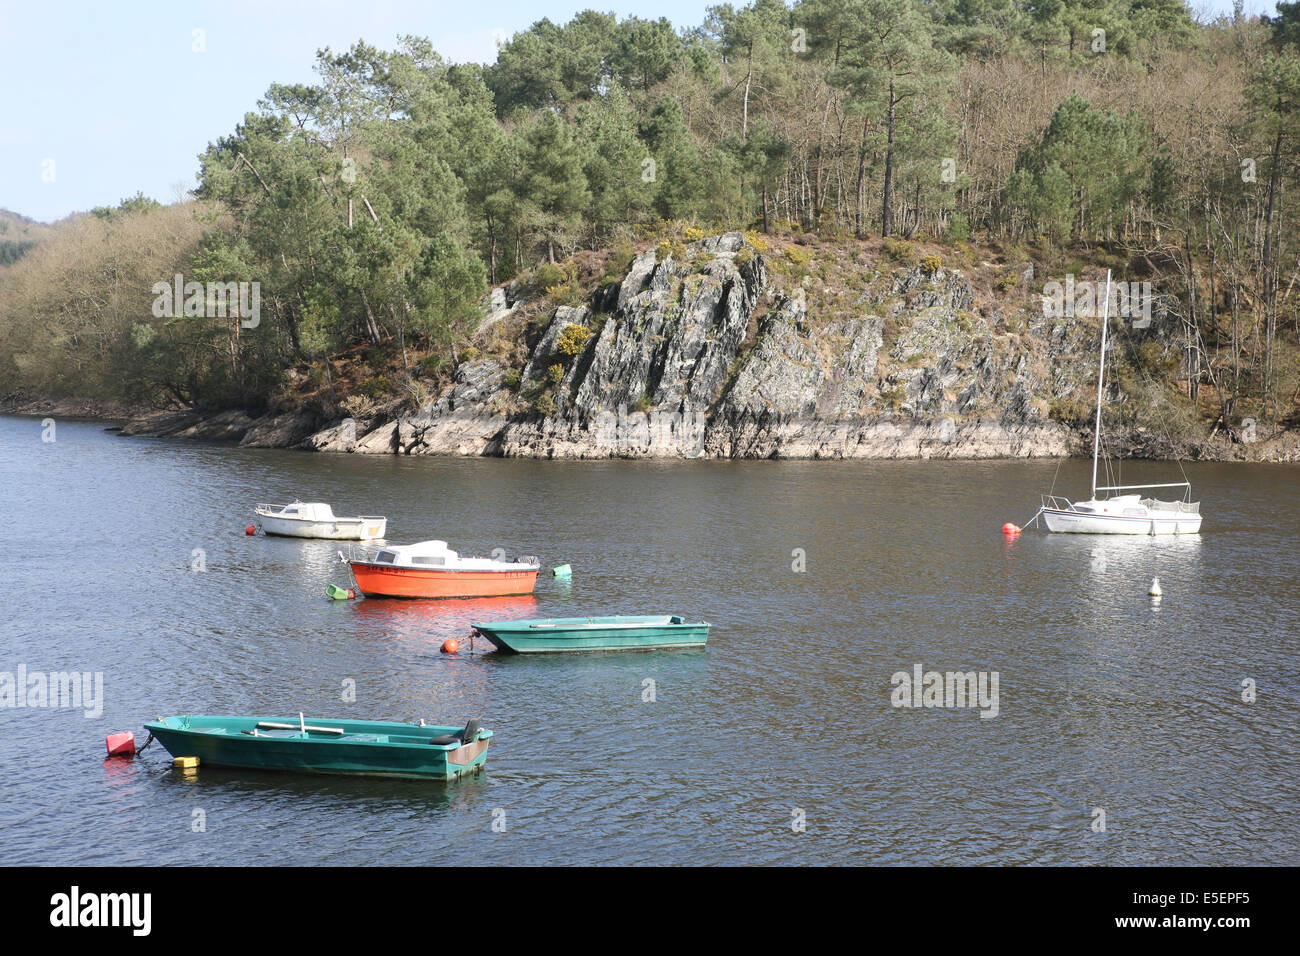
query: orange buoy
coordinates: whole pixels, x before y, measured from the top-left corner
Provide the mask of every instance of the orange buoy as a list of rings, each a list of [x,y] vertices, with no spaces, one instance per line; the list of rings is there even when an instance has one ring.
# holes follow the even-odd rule
[[[455,639],[447,639],[442,645],[441,650],[443,653],[454,654],[458,654],[459,642]]]
[[[256,529],[254,525],[248,525],[245,529],[245,534],[249,536],[255,535]]]
[[[1012,536],[1018,535],[1022,529],[1013,523],[1009,522],[1003,525],[1002,531],[1005,535]]]
[[[134,736],[130,731],[110,734],[106,738],[108,757],[131,756],[135,754]]]

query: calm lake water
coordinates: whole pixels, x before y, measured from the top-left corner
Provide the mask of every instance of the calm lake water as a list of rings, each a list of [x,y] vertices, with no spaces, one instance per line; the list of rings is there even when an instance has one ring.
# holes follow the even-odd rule
[[[1187,464],[1206,519],[1199,538],[1002,537],[999,526],[1031,517],[1041,492],[1086,493],[1090,463],[968,462],[560,462],[333,456],[113,436],[98,425],[62,421],[49,444],[38,419],[0,418],[4,588],[2,670],[103,672],[103,710],[0,708],[0,856],[6,864],[959,864],[1300,864],[1300,790],[1295,786],[1300,693],[1300,466]],[[173,713],[297,714],[313,717],[391,718],[460,724],[478,715],[496,734],[485,775],[455,784],[282,775],[207,767],[185,776],[157,743],[135,761],[104,761],[104,735]],[[350,583],[333,544],[244,536],[254,502],[328,500],[341,513],[386,513],[394,543],[442,537],[465,553],[537,553],[545,565],[572,564],[572,582],[540,578],[535,598],[471,602],[327,601],[325,585]],[[471,618],[675,612],[715,624],[707,650],[536,658],[438,653],[444,638],[466,636]],[[891,707],[892,674],[923,670],[998,672],[998,710]],[[1125,480],[1177,480],[1177,465],[1125,463]],[[1146,590],[1158,574],[1165,598],[1153,604]],[[345,681],[355,681],[356,702],[343,701]]]

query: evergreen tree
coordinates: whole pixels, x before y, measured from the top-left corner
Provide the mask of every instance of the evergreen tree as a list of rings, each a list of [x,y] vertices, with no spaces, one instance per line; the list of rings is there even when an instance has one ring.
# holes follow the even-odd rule
[[[663,18],[653,21],[630,17],[618,26],[616,33],[617,40],[610,57],[610,70],[614,79],[625,89],[638,91],[643,101],[648,97],[651,89],[666,78],[682,56],[682,45],[669,21]]]
[[[653,107],[645,127],[644,137],[651,150],[656,164],[654,208],[660,218],[672,220],[692,217],[697,213],[706,190],[705,162],[686,122],[679,101],[666,97]]]
[[[555,245],[567,242],[579,231],[581,212],[592,200],[578,151],[575,147],[570,130],[556,112],[542,111],[530,124],[523,135],[522,154],[523,171],[520,183],[521,197],[532,214],[531,219],[545,246],[548,262],[555,263]]]
[[[839,62],[830,79],[849,93],[851,110],[864,117],[864,131],[874,122],[883,153],[881,201],[881,235],[888,236],[893,232],[894,186],[900,137],[906,129],[925,126],[928,113],[938,108],[938,93],[947,85],[953,65],[951,55],[935,45],[936,35],[934,24],[912,0],[854,0],[857,28],[846,41]],[[858,195],[863,196],[867,143],[864,135],[858,170]],[[858,233],[863,233],[862,209],[859,204]]]
[[[591,201],[584,213],[594,240],[608,235],[615,226],[643,221],[650,207],[658,177],[657,163],[637,135],[636,112],[629,97],[615,85],[601,99],[580,105],[575,114],[575,131],[583,152],[583,172],[591,191]]]

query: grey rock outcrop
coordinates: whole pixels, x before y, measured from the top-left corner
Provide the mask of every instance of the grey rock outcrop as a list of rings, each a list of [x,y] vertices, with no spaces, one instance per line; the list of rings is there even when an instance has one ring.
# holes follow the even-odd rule
[[[331,426],[313,434],[303,441],[299,447],[312,451],[331,452],[352,452],[356,446],[358,434],[364,434],[368,421],[359,430],[357,420],[349,417]]]
[[[556,308],[515,373],[490,357],[460,364],[448,388],[414,412],[344,419],[303,437],[304,417],[286,416],[241,425],[247,445],[282,443],[318,451],[585,458],[646,457],[972,458],[1064,455],[1076,450],[1077,433],[1047,415],[1053,400],[1070,395],[1089,374],[1096,335],[1093,325],[1018,309],[1011,328],[1001,309],[976,310],[974,289],[962,272],[941,268],[864,269],[865,286],[848,307],[826,317],[808,307],[809,280],[787,292],[771,288],[766,257],[737,232],[678,246],[674,256],[652,248],[635,257],[621,282],[608,286],[583,306]],[[502,320],[515,302],[502,292],[484,303],[491,324]]]
[[[431,454],[482,455],[496,453],[499,436],[509,423],[502,404],[510,395],[504,385],[504,370],[498,362],[490,359],[464,363],[455,372],[452,385],[443,395],[414,414],[398,419],[394,450],[403,454]]]
[[[122,427],[121,434],[130,437],[167,437],[186,438],[216,441],[240,441],[255,422],[244,411],[229,410],[210,415],[195,411],[164,411],[142,416],[131,421]]]
[[[270,448],[277,447],[292,447],[305,440],[315,432],[319,422],[317,416],[307,411],[300,411],[277,415],[268,415],[258,419],[245,433],[240,442],[241,446]]]

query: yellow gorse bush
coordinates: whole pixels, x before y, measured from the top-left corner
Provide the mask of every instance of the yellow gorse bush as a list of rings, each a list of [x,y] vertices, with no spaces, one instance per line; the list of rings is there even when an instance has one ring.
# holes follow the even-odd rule
[[[576,324],[569,324],[562,331],[556,342],[556,352],[568,358],[572,358],[580,354],[584,349],[592,334],[592,330],[584,326]]]

